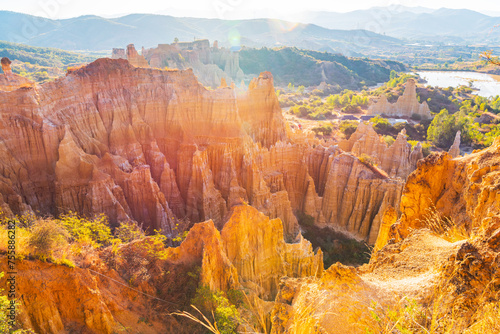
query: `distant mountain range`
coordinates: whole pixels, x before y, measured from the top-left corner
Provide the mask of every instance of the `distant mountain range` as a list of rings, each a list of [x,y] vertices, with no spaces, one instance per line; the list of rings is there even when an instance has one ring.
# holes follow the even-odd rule
[[[148,14],[133,14],[115,18],[105,18],[97,16],[84,16],[68,19],[52,20],[20,13],[0,11],[0,40],[44,47],[52,47],[69,50],[103,51],[133,43],[138,47],[152,47],[162,43],[172,43],[175,37],[182,41],[206,38],[212,41],[217,39],[222,46],[244,45],[250,47],[262,47],[289,46],[313,50],[344,54],[350,56],[361,56],[383,54],[380,50],[396,49],[410,43],[454,44],[461,45],[482,44],[491,46],[500,44],[500,17],[494,17],[470,10],[441,8],[437,10],[421,7],[392,6],[378,7],[345,13],[325,12],[308,12],[289,17],[289,21],[275,19],[229,20],[195,18]]]
[[[220,46],[242,45],[253,47],[293,46],[320,51],[341,52],[348,55],[355,55],[373,48],[378,48],[402,44],[399,39],[363,30],[332,30],[312,24],[298,24],[275,19],[229,20],[190,18],[180,18],[164,15],[142,14],[133,14],[113,19],[108,19],[97,16],[85,16],[61,20],[51,20],[14,12],[0,11],[0,40],[44,47],[53,47],[68,50],[109,50],[114,47],[123,47],[132,42],[138,47],[153,47],[160,43],[172,43],[175,37],[184,42],[201,38],[219,41]]]
[[[475,11],[464,9],[451,9],[443,8],[435,10],[422,7],[409,7],[393,5],[386,7],[375,7],[364,10],[359,10],[346,13],[326,12],[307,12],[300,15],[291,17],[290,19],[305,23],[311,23],[331,29],[364,29],[374,32],[412,41],[422,41],[452,43],[481,43],[492,45],[500,43],[500,17],[489,16]]]

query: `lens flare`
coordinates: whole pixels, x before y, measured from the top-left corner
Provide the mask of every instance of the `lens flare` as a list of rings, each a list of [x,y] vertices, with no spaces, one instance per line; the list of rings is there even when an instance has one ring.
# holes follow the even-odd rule
[[[237,29],[233,29],[229,31],[228,35],[228,39],[230,43],[231,47],[231,49],[236,48],[240,48],[241,46],[241,36],[238,30]]]

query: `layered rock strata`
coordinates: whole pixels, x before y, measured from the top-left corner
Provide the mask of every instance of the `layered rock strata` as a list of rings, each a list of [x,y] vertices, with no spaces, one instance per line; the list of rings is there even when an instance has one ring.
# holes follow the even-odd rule
[[[417,170],[410,175],[404,188],[400,207],[402,216],[392,227],[388,238],[404,239],[412,230],[428,226],[428,220],[435,217],[462,227],[469,232],[480,227],[484,228],[490,225],[489,220],[493,217],[500,214],[499,188],[500,139],[497,139],[490,148],[462,157],[453,158],[449,153],[436,153],[419,162]]]
[[[165,71],[132,67],[126,60],[100,59],[89,65],[71,72],[64,78],[33,88],[0,93],[0,205],[7,214],[18,214],[31,211],[46,215],[57,215],[71,210],[89,216],[105,212],[113,224],[128,220],[138,221],[150,232],[157,228],[169,234],[176,219],[186,218],[193,223],[211,219],[221,228],[232,205],[246,201],[272,218],[282,218],[286,239],[293,240],[300,230],[294,213],[300,211],[313,216],[318,224],[345,230],[357,238],[374,243],[385,206],[398,206],[402,182],[388,178],[377,169],[362,163],[356,157],[306,138],[296,141],[288,135],[273,85],[272,74],[265,72],[251,82],[247,92],[238,95],[230,86],[211,91],[199,84],[191,71]]]
[[[228,221],[220,233],[215,227],[212,221],[196,224],[189,232],[185,240],[179,247],[167,249],[167,262],[181,263],[190,267],[197,265],[201,266],[200,284],[207,286],[212,290],[226,291],[233,289],[245,287],[267,300],[273,300],[276,294],[278,281],[282,276],[297,277],[321,277],[323,270],[323,261],[321,249],[315,254],[310,243],[301,237],[299,241],[294,243],[286,243],[284,239],[283,226],[280,219],[271,219],[252,207],[244,204],[235,207]]]
[[[126,55],[127,59],[130,63],[132,65],[136,67],[149,67],[149,65],[147,61],[144,57],[144,55],[139,55],[135,48],[134,44],[129,44],[127,47],[126,51]]]

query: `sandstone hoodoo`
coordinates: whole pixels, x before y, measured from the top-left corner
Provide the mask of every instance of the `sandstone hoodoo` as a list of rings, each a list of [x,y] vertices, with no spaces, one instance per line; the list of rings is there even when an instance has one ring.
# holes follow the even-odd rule
[[[11,64],[12,63],[9,58],[5,57],[4,56],[1,60],[1,64],[3,72],[5,76],[10,76],[12,75]]]
[[[430,110],[426,101],[419,103],[417,99],[416,90],[416,84],[414,79],[408,79],[403,95],[399,97],[396,103],[390,103],[384,94],[376,103],[371,104],[368,110],[368,114],[373,115],[384,115],[392,117],[419,117],[423,119],[427,119],[431,118]]]
[[[456,135],[453,143],[448,153],[454,158],[455,158],[461,155],[460,154],[461,133],[459,130]]]
[[[288,135],[273,85],[272,75],[267,72],[252,81],[247,92],[236,97],[234,90],[228,87],[210,91],[199,84],[191,71],[166,71],[131,67],[126,60],[100,59],[57,80],[34,89],[19,90],[1,95],[0,116],[1,194],[0,205],[7,214],[30,212],[52,215],[73,211],[86,215],[105,213],[113,224],[126,220],[136,220],[150,232],[158,228],[170,234],[176,219],[186,218],[192,223],[212,219],[220,227],[232,205],[242,199],[273,218],[281,218],[286,239],[293,240],[300,229],[294,212],[303,212],[313,217],[316,224],[340,229],[374,244],[385,206],[398,206],[402,182],[388,178],[372,167],[336,148],[319,145],[316,141],[295,143],[292,134]]]
[[[30,87],[34,85],[33,82],[23,77],[13,73],[11,67],[12,61],[6,57],[1,58],[1,64],[4,75],[0,74],[0,91],[11,91],[16,90],[22,87]]]

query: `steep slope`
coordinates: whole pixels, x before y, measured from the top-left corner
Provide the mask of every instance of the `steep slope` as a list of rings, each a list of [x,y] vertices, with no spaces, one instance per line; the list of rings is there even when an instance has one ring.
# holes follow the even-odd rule
[[[419,162],[417,170],[410,175],[404,190],[401,205],[402,216],[398,221],[393,209],[386,210],[385,218],[391,226],[382,229],[381,233],[386,233],[384,245],[373,253],[369,264],[356,268],[335,264],[326,270],[320,279],[282,278],[272,314],[273,333],[285,333],[297,328],[303,328],[306,333],[313,333],[312,327],[330,333],[351,333],[382,332],[388,328],[394,328],[402,332],[453,332],[496,333],[498,326],[497,312],[500,299],[498,292],[500,247],[500,230],[498,172],[500,153],[500,138],[493,146],[465,157],[452,158],[448,153],[434,154]]]
[[[384,171],[391,177],[398,177],[405,179],[416,167],[417,162],[424,157],[419,143],[412,151],[411,146],[407,141],[406,134],[406,130],[403,129],[392,145],[388,147],[386,143],[380,138],[371,125],[364,123],[360,123],[356,130],[349,139],[345,139],[339,142],[339,147],[346,152],[350,152],[359,157],[366,155],[374,159],[380,169]]]
[[[488,148],[463,157],[454,158],[448,153],[434,154],[419,162],[417,170],[411,174],[404,189],[400,207],[402,214],[401,218],[392,230],[392,237],[402,238],[406,237],[411,229],[425,227],[425,220],[431,212],[437,211],[443,219],[452,220],[454,225],[461,226],[466,230],[470,232],[480,227],[487,228],[492,217],[496,216],[500,213],[498,185],[500,139],[497,138],[494,144]]]
[[[277,283],[281,277],[321,277],[323,270],[322,254],[320,250],[315,254],[309,242],[301,238],[299,242],[291,244],[285,242],[282,222],[278,219],[270,219],[247,204],[235,207],[222,231],[218,232],[212,220],[195,224],[179,247],[169,248],[149,237],[115,247],[111,246],[99,252],[87,253],[86,257],[90,259],[82,268],[72,268],[29,259],[17,261],[16,292],[21,312],[18,320],[25,329],[29,328],[41,333],[114,333],[125,330],[132,333],[202,333],[202,331],[185,319],[173,317],[170,312],[189,307],[196,286],[207,286],[213,290],[244,289],[267,300],[273,300],[277,292]],[[6,259],[0,266],[0,271],[8,272]],[[5,285],[7,277],[3,277],[0,281]]]

